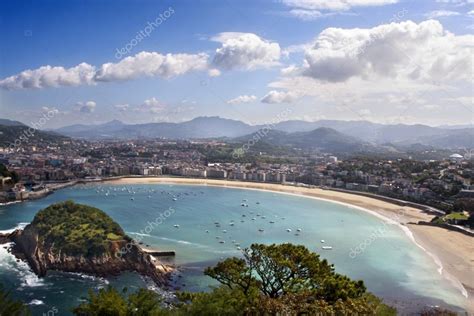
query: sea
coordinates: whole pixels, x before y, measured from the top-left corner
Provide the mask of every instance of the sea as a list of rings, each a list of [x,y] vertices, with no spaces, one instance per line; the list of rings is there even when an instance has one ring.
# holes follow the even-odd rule
[[[68,200],[100,208],[119,223],[128,235],[148,248],[175,251],[176,257],[163,259],[177,266],[178,271],[166,289],[157,288],[151,280],[132,272],[124,273],[117,277],[101,278],[83,274],[50,271],[46,277],[38,278],[25,263],[17,260],[8,252],[8,245],[0,245],[0,282],[13,296],[29,304],[34,315],[71,315],[71,310],[85,300],[89,289],[96,290],[110,286],[129,292],[145,287],[158,291],[171,300],[174,290],[207,291],[217,283],[202,273],[204,269],[227,257],[242,255],[242,250],[254,243],[287,243],[302,244],[333,264],[337,272],[358,280],[363,280],[369,291],[382,298],[387,303],[396,306],[400,314],[410,314],[427,307],[438,306],[461,312],[467,300],[459,283],[443,277],[441,263],[414,242],[407,229],[397,224],[393,220],[376,216],[359,208],[324,200],[267,191],[199,185],[153,184],[137,184],[131,185],[98,183],[94,184],[78,185],[57,191],[42,199],[0,206],[0,230],[4,233],[24,226],[30,222],[38,211],[53,203]]]

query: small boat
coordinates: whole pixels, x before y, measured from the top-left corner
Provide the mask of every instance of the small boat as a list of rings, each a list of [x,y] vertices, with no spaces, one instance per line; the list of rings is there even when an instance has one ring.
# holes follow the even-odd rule
[[[177,201],[177,198],[173,198],[173,201]]]
[[[322,240],[319,242],[324,243],[325,243],[325,240]]]
[[[234,226],[234,223],[231,223],[228,225],[233,226]]]
[[[297,231],[300,232],[303,230],[300,228],[298,228]]]
[[[129,199],[133,201],[135,199],[133,198]]]
[[[264,229],[261,228],[257,231],[261,232],[264,232]]]
[[[204,231],[207,233],[209,233],[209,230]]]
[[[293,234],[296,236],[297,236],[301,235],[298,233]]]
[[[266,219],[266,216],[261,216],[261,219]]]
[[[273,221],[268,222],[271,224],[272,224],[276,223]]]
[[[175,228],[179,228],[180,226],[177,224],[173,225]]]
[[[255,216],[253,219],[252,217],[252,220],[256,220]]]
[[[259,200],[258,202],[257,200],[256,204],[260,204]]]
[[[246,215],[244,214],[242,214],[242,217],[246,217]]]
[[[224,240],[220,240],[219,243],[224,244],[226,242]]]
[[[241,247],[239,246],[236,247],[237,250],[241,250]]]
[[[227,233],[227,230],[222,230],[223,233]]]
[[[243,220],[241,220],[241,223],[246,222]]]
[[[332,246],[323,246],[322,249],[325,250],[332,250]]]
[[[287,232],[291,232],[292,230],[288,228],[289,229],[286,229]]]
[[[215,225],[218,225],[220,223],[218,222],[214,222]]]

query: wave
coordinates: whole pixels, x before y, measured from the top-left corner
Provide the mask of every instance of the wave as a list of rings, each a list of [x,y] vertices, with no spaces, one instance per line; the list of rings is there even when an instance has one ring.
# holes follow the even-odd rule
[[[190,242],[185,240],[179,240],[165,237],[155,236],[151,236],[151,237],[159,239],[176,243],[182,244],[195,246],[201,248],[209,248],[209,246],[197,243]]]
[[[0,230],[0,234],[9,234],[13,232],[18,229],[23,229],[30,223],[20,222],[13,228],[5,230]]]
[[[137,236],[148,237],[153,237],[152,235],[148,234],[141,233],[135,232],[127,232],[128,234],[139,235]]]
[[[32,271],[27,263],[23,261],[17,261],[13,254],[9,253],[7,249],[0,247],[0,268],[10,273],[16,274],[21,282],[20,287],[42,287],[47,285],[42,277],[40,278]],[[13,243],[6,244],[8,249]]]

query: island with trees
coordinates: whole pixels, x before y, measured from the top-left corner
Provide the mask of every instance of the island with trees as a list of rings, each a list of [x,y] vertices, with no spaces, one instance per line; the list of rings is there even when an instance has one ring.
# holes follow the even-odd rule
[[[145,252],[128,236],[124,232],[120,226],[101,210],[85,205],[77,204],[71,201],[66,201],[51,205],[37,213],[32,222],[22,230],[18,229],[8,235],[0,235],[0,243],[13,242],[12,252],[17,258],[27,261],[33,271],[39,276],[45,276],[48,270],[85,273],[105,277],[119,274],[125,271],[134,271],[151,278],[159,285],[165,285],[173,269],[157,260]]]

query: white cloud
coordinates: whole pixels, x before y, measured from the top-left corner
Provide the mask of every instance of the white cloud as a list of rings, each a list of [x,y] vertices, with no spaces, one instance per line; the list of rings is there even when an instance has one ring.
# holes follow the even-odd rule
[[[358,77],[366,79],[381,78],[410,78],[411,80],[442,81],[470,80],[470,70],[472,66],[471,51],[474,45],[474,36],[470,35],[457,36],[444,30],[442,25],[438,21],[430,20],[417,24],[411,21],[381,25],[370,29],[351,29],[329,28],[322,31],[316,39],[312,47],[306,50],[304,64],[299,70],[301,74],[323,81],[336,82],[343,82],[352,77]]]
[[[472,11],[467,12],[467,15],[472,16],[474,16],[474,10],[470,10]]]
[[[432,11],[425,14],[424,16],[430,19],[442,17],[456,16],[460,15],[460,13],[455,11],[443,10],[434,10],[436,11]]]
[[[96,107],[96,102],[92,101],[88,101],[86,102],[79,102],[75,104],[74,109],[79,112],[84,113],[93,113]]]
[[[143,112],[157,113],[161,112],[165,109],[165,105],[154,97],[151,98],[146,100],[145,100],[143,104],[139,106],[136,110]]]
[[[316,19],[322,18],[328,16],[328,14],[325,14],[320,11],[316,10],[298,9],[293,9],[289,11],[289,14],[294,17],[296,17],[302,20],[307,21],[318,20]]]
[[[348,10],[354,7],[358,7],[379,6],[397,3],[399,0],[282,0],[282,2],[288,6],[296,8],[300,8],[308,10],[332,10],[330,11]]]
[[[257,100],[257,97],[253,95],[242,95],[227,101],[228,104],[233,104],[248,103],[253,102]]]
[[[252,70],[260,68],[266,68],[278,65],[281,53],[280,47],[278,43],[269,41],[261,38],[252,33],[223,32],[212,38],[212,40],[222,43],[221,47],[217,49],[212,64],[219,68],[229,70],[233,69]]]
[[[16,75],[11,76],[0,81],[0,88],[8,90],[12,90],[34,88],[44,88],[66,86],[91,85],[100,82],[105,82],[125,80],[131,80],[139,77],[148,76],[158,76],[164,78],[169,78],[185,74],[191,71],[199,71],[206,70],[208,66],[208,55],[203,53],[199,54],[168,54],[164,55],[156,52],[140,52],[134,56],[130,56],[121,60],[117,63],[108,63],[104,64],[98,69],[86,63],[82,63],[74,67],[67,69],[61,67],[43,66],[37,69],[31,70],[26,70]],[[215,71],[209,75],[217,75]]]
[[[211,77],[215,77],[220,76],[221,73],[220,70],[213,68],[208,70],[208,75]]]
[[[165,78],[169,78],[184,74],[191,71],[200,70],[205,70],[207,66],[208,55],[204,54],[169,54],[163,55],[156,52],[141,52],[133,56],[127,57],[116,63],[109,63],[103,64],[94,77],[96,81],[106,81],[129,80],[145,76],[157,76]]]
[[[298,97],[297,93],[292,92],[282,91],[272,90],[264,96],[261,100],[262,103],[274,104],[277,103],[290,103],[297,99]]]
[[[130,106],[128,105],[130,104],[118,104],[113,106],[114,108],[121,112],[124,112],[128,110]]]
[[[93,79],[95,72],[95,67],[86,63],[82,63],[74,67],[66,69],[62,67],[43,66],[37,69],[31,70],[26,70],[18,74],[6,78],[0,81],[0,87],[7,90],[25,89],[32,88],[40,89],[41,88],[65,86],[70,86],[89,85],[94,83]]]

